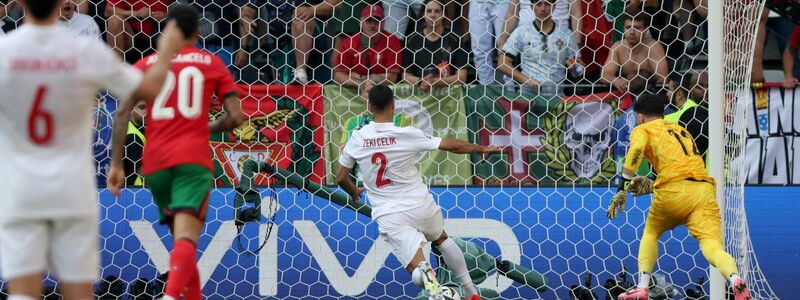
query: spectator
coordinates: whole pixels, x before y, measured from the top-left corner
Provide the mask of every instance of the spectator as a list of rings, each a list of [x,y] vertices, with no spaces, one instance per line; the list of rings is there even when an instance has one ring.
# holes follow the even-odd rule
[[[403,53],[404,72],[404,81],[417,85],[424,91],[428,91],[433,87],[444,86],[456,83],[464,83],[467,76],[466,64],[467,64],[468,53],[460,47],[460,38],[447,27],[444,21],[444,7],[440,0],[427,0],[424,12],[425,26],[421,32],[416,32],[406,38],[406,46]]]
[[[565,28],[570,27],[577,44],[582,47],[584,40],[583,33],[580,31],[583,13],[582,8],[582,0],[556,0],[552,14],[553,21]],[[531,24],[536,18],[533,12],[533,3],[526,0],[509,0],[507,11],[504,18],[505,24],[504,29],[498,39],[498,48],[502,49],[503,46],[513,30],[520,24]]]
[[[418,15],[423,6],[423,0],[382,0],[383,9],[388,12],[388,16],[385,21],[384,29],[389,32],[394,33],[397,38],[401,40],[405,40],[405,35],[410,18],[410,14]],[[508,0],[499,0],[503,2]]]
[[[800,26],[796,26],[784,51],[783,52],[783,59],[784,83],[784,87],[789,88],[795,88],[798,84],[798,78],[800,78],[800,64],[795,64],[795,60],[800,58],[800,41]]]
[[[560,26],[551,19],[551,12],[555,0],[538,0],[534,5],[535,20],[529,24],[525,24],[515,29],[504,46],[498,58],[498,69],[503,73],[511,77],[517,82],[523,85],[522,92],[527,93],[553,95],[562,93],[555,87],[566,78],[566,63],[568,59],[576,57],[578,47],[568,28]],[[522,72],[517,71],[513,66],[511,56],[520,56]]]
[[[359,29],[359,20],[355,18],[354,12],[360,12],[365,6],[375,4],[377,0],[326,0],[320,3],[312,5],[303,5],[296,8],[291,27],[291,31],[293,38],[296,63],[293,82],[304,84],[308,83],[309,79],[307,67],[308,57],[312,49],[316,24],[312,19],[316,17],[334,15],[334,42],[333,49],[338,49],[341,45],[345,37],[358,33]],[[337,53],[332,56],[332,61],[335,61]]]
[[[143,178],[141,171],[143,150],[145,145],[146,140],[144,135],[145,129],[145,120],[147,112],[146,103],[142,101],[135,106],[130,118],[127,129],[127,133],[125,145],[125,153],[123,165],[126,176],[126,186],[143,186]]]
[[[690,77],[688,74],[672,73],[667,80],[667,91],[670,102],[665,109],[664,115],[664,119],[677,124],[681,115],[688,109],[697,105],[697,103],[690,98]]]
[[[654,75],[658,84],[663,83],[668,73],[668,67],[664,49],[658,41],[648,37],[644,33],[647,29],[648,19],[645,13],[638,13],[634,14],[626,13],[624,17],[624,38],[613,45],[609,56],[602,69],[602,81],[611,84],[613,88],[622,91],[628,91],[628,78],[632,78],[639,73],[645,71]]]
[[[202,12],[200,20],[200,33],[197,46],[219,56],[226,66],[243,66],[247,61],[247,53],[240,51],[241,31],[242,26],[238,24],[245,19],[240,17],[240,11],[248,4],[248,0],[189,0],[186,3],[196,8],[198,11]]]
[[[117,53],[121,57],[130,63],[137,61],[155,50],[155,37],[159,30],[159,24],[166,16],[167,7],[175,0],[108,0],[105,12],[107,19],[107,42]]]
[[[343,86],[359,88],[362,95],[368,92],[374,84],[392,84],[397,81],[401,72],[402,56],[402,47],[397,37],[382,29],[381,25],[384,15],[382,7],[378,5],[365,6],[360,14],[361,26],[361,32],[346,39],[339,50],[334,69],[334,82]]]
[[[504,30],[505,16],[508,12],[509,0],[474,0],[469,5],[469,31],[471,35],[470,39],[472,48],[474,65],[478,81],[483,85],[495,84],[495,66],[492,53],[495,49],[495,46]],[[498,58],[498,64],[500,63],[499,56]]]
[[[623,15],[627,12],[637,11],[641,10],[642,0],[603,0],[608,21],[612,19],[614,31],[612,38],[613,43],[623,39],[624,29],[624,24]]]
[[[60,11],[59,23],[67,27],[78,36],[86,36],[95,37],[99,39],[101,38],[100,30],[99,27],[92,17],[89,16],[78,11],[78,5],[72,0],[65,0]]]
[[[692,75],[692,84],[694,87],[691,92],[692,96],[697,103],[697,105],[686,110],[679,118],[679,124],[687,129],[692,136],[698,151],[708,165],[707,155],[709,130],[708,121],[708,103],[705,92],[707,87],[708,76],[706,72]]]

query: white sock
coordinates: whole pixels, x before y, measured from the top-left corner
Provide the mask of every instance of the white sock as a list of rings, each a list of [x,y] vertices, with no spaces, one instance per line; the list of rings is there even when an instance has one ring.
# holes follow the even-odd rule
[[[466,293],[465,298],[478,293],[469,275],[463,253],[461,251],[459,247],[449,238],[438,247],[438,248],[447,266],[448,266],[460,283],[462,288]]]
[[[639,282],[637,286],[637,288],[644,289],[648,289],[649,287],[651,275],[647,273],[643,272],[640,272],[639,275]]]
[[[6,299],[9,300],[35,300],[35,298],[30,297],[26,295],[20,295],[17,294],[13,295],[8,295],[10,296]]]
[[[740,279],[740,276],[737,274],[735,273],[731,275],[729,279],[730,285],[730,286],[734,286],[735,281],[738,279]]]
[[[424,281],[422,277],[422,272],[418,267],[413,270],[411,275],[412,281],[414,284],[420,288],[424,289]]]

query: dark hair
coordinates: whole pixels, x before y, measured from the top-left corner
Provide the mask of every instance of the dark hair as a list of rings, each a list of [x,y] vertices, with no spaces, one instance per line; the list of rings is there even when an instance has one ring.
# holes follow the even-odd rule
[[[192,6],[184,4],[179,4],[170,7],[165,21],[175,20],[177,26],[182,32],[185,38],[189,38],[199,31],[199,12]]]
[[[633,8],[635,9],[630,9],[626,10],[623,14],[623,22],[626,21],[630,20],[632,22],[637,22],[635,21],[643,22],[643,23],[646,28],[649,27],[650,23],[650,17],[647,13],[642,11],[639,9]]]
[[[373,112],[383,112],[393,101],[394,96],[392,89],[385,85],[382,84],[374,86],[369,92],[368,95],[368,100],[370,108]]]
[[[665,106],[668,102],[668,98],[664,94],[646,93],[638,98],[634,104],[634,110],[636,113],[640,113],[647,116],[663,116]]]
[[[675,92],[682,92],[685,97],[689,97],[689,92],[691,84],[691,77],[693,77],[688,74],[684,73],[673,72],[668,76],[667,81],[668,85],[671,81],[675,88]]]
[[[49,17],[54,14],[58,7],[58,0],[28,0],[24,1],[24,3],[26,14],[30,14],[33,18],[38,19],[45,19]]]

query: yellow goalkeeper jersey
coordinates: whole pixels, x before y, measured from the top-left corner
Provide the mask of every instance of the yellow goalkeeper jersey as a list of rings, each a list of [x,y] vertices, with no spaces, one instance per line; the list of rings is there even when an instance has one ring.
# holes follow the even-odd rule
[[[646,157],[652,165],[657,177],[654,188],[657,188],[663,184],[685,180],[704,181],[714,184],[714,179],[708,175],[704,162],[694,142],[693,138],[684,127],[667,121],[663,119],[658,119],[639,125],[633,129],[630,139],[630,144],[624,164],[624,169],[630,172],[635,173],[642,161],[642,157]]]

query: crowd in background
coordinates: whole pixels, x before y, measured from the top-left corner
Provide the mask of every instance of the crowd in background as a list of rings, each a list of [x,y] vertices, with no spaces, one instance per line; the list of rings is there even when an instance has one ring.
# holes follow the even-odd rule
[[[152,51],[168,6],[177,2],[190,3],[202,12],[200,46],[219,55],[242,83],[333,83],[367,90],[374,84],[404,82],[417,85],[423,90],[455,83],[497,84],[529,93],[564,94],[563,86],[574,84],[607,85],[626,92],[631,79],[648,73],[653,83],[660,84],[673,72],[689,75],[705,68],[707,48],[707,0],[358,0],[65,0],[61,21],[78,35],[96,36],[104,40],[130,64]],[[776,15],[765,9],[754,59],[752,81],[763,82],[773,73],[782,71],[786,87],[796,86],[800,65],[794,64],[800,43],[800,31],[789,17]],[[1,0],[0,23],[5,33],[21,25],[21,6],[14,0]],[[767,31],[773,33],[782,52],[782,65],[763,65]]]

